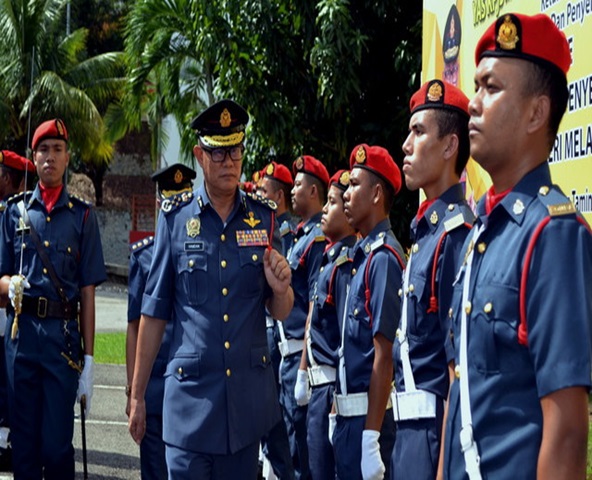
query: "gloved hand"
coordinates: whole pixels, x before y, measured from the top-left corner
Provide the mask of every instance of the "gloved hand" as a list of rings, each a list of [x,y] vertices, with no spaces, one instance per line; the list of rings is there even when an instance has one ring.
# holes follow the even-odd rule
[[[302,370],[298,369],[297,376],[294,393],[296,401],[298,406],[304,406],[308,404],[310,399],[311,395],[309,384],[308,374],[306,370]]]
[[[80,375],[77,396],[77,400],[79,403],[84,395],[86,399],[85,417],[86,415],[87,417],[90,411],[94,380],[94,360],[92,355],[84,355],[84,367]]]
[[[9,298],[13,307],[17,313],[20,313],[22,303],[22,299],[24,292],[24,290],[30,288],[30,285],[26,278],[20,274],[11,276],[9,284],[8,293]]]
[[[380,455],[380,449],[379,442],[380,432],[373,430],[364,430],[362,438],[362,449],[361,466],[362,476],[364,480],[381,480],[384,478],[385,468]]]
[[[5,334],[7,319],[6,309],[4,308],[0,308],[0,336],[4,336]]]
[[[333,436],[336,425],[336,413],[329,413],[328,418],[329,416],[328,435],[329,441],[332,446],[333,444]]]

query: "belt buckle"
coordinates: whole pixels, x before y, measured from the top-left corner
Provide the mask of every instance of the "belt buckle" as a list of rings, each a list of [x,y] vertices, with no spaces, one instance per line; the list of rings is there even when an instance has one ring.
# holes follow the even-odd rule
[[[46,318],[47,314],[48,303],[48,299],[44,297],[40,297],[38,298],[37,307],[37,316],[42,319]]]

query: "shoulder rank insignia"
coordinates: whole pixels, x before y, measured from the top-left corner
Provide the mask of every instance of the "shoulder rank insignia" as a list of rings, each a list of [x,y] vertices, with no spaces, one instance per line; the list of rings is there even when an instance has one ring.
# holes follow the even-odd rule
[[[178,207],[187,203],[193,198],[193,192],[187,191],[181,193],[162,200],[161,205],[161,210],[166,213],[168,213],[174,210]]]
[[[187,220],[186,225],[187,235],[192,238],[194,238],[199,235],[201,226],[201,222],[199,217],[194,217]]]
[[[261,220],[255,218],[254,214],[251,210],[248,214],[248,218],[247,219],[243,219],[244,222],[252,228],[253,228],[261,222]]]
[[[571,201],[560,204],[552,205],[548,205],[547,208],[550,216],[555,217],[553,216],[558,216],[572,214],[576,214],[576,209]]]
[[[134,243],[131,248],[132,248],[132,251],[137,251],[153,243],[154,239],[154,236],[149,236],[139,241]]]
[[[319,235],[315,237],[314,242],[324,242],[326,239],[327,238],[323,235]]]
[[[84,199],[83,198],[73,194],[68,194],[69,198],[72,200],[76,200],[86,206],[91,207],[93,204],[90,202]],[[70,207],[68,208],[73,208],[70,206],[72,202],[69,202],[68,206]]]
[[[27,191],[29,192],[21,192],[14,195],[8,198],[9,199],[5,202],[8,204],[17,202],[23,199],[26,194],[32,194],[32,191]]]
[[[249,198],[267,206],[268,207],[273,210],[277,210],[277,204],[273,201],[269,199],[264,198],[258,195],[249,192],[245,194],[249,197]]]
[[[459,213],[444,221],[444,227],[446,232],[449,232],[462,225],[465,223],[464,217],[462,213]]]

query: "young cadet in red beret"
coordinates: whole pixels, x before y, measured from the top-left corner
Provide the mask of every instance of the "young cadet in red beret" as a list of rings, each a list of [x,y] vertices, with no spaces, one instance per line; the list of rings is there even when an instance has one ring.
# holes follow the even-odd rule
[[[293,186],[293,178],[289,169],[285,166],[276,162],[272,161],[259,172],[259,186],[257,190],[258,195],[274,202],[276,206],[276,220],[280,227],[280,234],[282,242],[282,252],[285,257],[293,243],[295,232],[295,220],[291,213],[291,190]],[[286,424],[282,418],[276,424],[262,439],[262,451],[269,462],[277,478],[290,480],[295,478],[294,467],[292,460]],[[279,368],[281,360],[281,356],[278,345],[281,340],[277,323],[268,313],[266,317],[267,333],[267,340],[276,382],[279,386]]]
[[[346,312],[343,323],[336,385],[335,406],[337,414],[333,442],[338,477],[350,479],[382,479],[388,473],[395,436],[394,417],[390,409],[390,396],[393,371],[392,348],[401,310],[400,299],[397,293],[401,284],[405,261],[403,249],[391,229],[389,213],[394,197],[401,187],[401,173],[388,151],[381,147],[362,144],[353,149],[350,158],[350,184],[344,195],[345,214],[350,224],[362,236],[353,249],[352,276],[346,302]]]
[[[4,212],[8,198],[25,190],[25,176],[28,184],[35,176],[35,165],[28,159],[8,150],[2,150],[0,154],[0,215]],[[4,339],[7,319],[5,305],[0,308],[0,351],[0,471],[12,471],[11,452],[7,441],[9,432],[8,403],[7,390],[6,365]]]
[[[588,419],[588,394],[591,384],[592,236],[588,225],[559,187],[553,185],[547,160],[568,100],[566,76],[571,60],[567,38],[545,14],[531,15],[503,14],[485,32],[476,46],[475,95],[469,104],[469,131],[471,156],[490,174],[493,185],[477,205],[477,220],[463,250],[463,261],[455,284],[451,311],[459,378],[451,385],[444,451],[444,479],[468,478],[585,479],[586,471]]]
[[[323,254],[318,278],[314,288],[314,297],[307,321],[306,342],[301,358],[299,376],[304,376],[301,372],[306,372],[309,380],[310,392],[306,382],[296,384],[295,396],[301,403],[310,396],[307,419],[307,441],[311,474],[313,479],[330,479],[336,477],[335,462],[330,437],[330,415],[332,409],[340,342],[340,325],[344,313],[347,288],[351,277],[351,250],[356,241],[355,230],[349,224],[343,208],[343,195],[349,184],[349,170],[339,170],[329,180],[327,200],[322,211],[321,228],[329,242]]]
[[[395,367],[395,380],[392,398],[397,434],[392,457],[391,479],[406,478],[432,480],[436,478],[445,401],[448,395],[449,377],[453,375],[454,352],[449,334],[450,330],[449,310],[453,283],[462,246],[474,219],[459,181],[469,156],[468,119],[468,97],[453,85],[435,78],[427,82],[410,98],[409,134],[402,147],[404,153],[403,172],[407,187],[411,190],[423,189],[426,197],[411,224],[413,243],[403,282],[401,320],[393,348],[393,360]]]
[[[74,480],[74,449],[72,445],[75,401],[86,398],[86,413],[90,411],[93,388],[95,316],[95,287],[106,279],[97,217],[89,204],[68,193],[62,181],[69,162],[67,129],[61,119],[52,119],[41,124],[35,131],[32,142],[33,157],[39,179],[35,191],[18,194],[9,200],[0,225],[0,294],[12,302],[7,308],[10,336],[5,343],[8,373],[11,439],[15,478]]]
[[[306,322],[313,299],[313,288],[318,276],[321,261],[326,242],[320,226],[321,212],[325,200],[329,175],[325,166],[317,159],[306,154],[294,160],[292,168],[295,176],[292,192],[292,204],[295,214],[301,217],[301,221],[297,227],[294,242],[286,255],[292,272],[292,285],[294,292],[294,306],[288,318],[279,325],[281,341],[279,346],[282,357],[280,369],[281,388],[280,399],[289,436],[292,456],[296,470],[297,477],[304,479],[310,478],[306,433],[307,400],[298,402],[295,397],[295,386],[298,381],[307,382],[306,371],[303,376],[299,371],[301,355],[304,345],[304,335]]]

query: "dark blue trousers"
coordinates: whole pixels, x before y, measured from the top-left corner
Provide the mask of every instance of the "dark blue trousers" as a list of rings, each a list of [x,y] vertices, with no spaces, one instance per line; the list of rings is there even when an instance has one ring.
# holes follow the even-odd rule
[[[296,472],[296,478],[302,480],[306,480],[310,479],[310,472],[308,460],[308,455],[306,425],[307,406],[301,407],[297,405],[294,394],[296,379],[301,357],[300,353],[296,353],[284,358],[280,367],[281,386],[280,391],[280,403],[288,432],[288,436],[290,443],[290,449],[294,467]]]
[[[333,448],[329,441],[328,434],[329,423],[328,416],[331,410],[333,400],[334,384],[327,384],[325,385],[312,387],[312,395],[308,406],[307,425],[307,441],[309,456],[309,464],[311,475],[314,480],[319,479],[324,479],[329,480],[334,479],[336,474]]]
[[[391,480],[406,478],[411,478],[419,480],[432,480],[436,478],[439,458],[443,416],[443,399],[437,399],[436,417],[432,419],[410,420],[397,422],[397,434],[391,462]]]
[[[367,416],[363,416],[349,417],[337,416],[337,420],[335,430],[333,437],[333,444],[337,473],[340,480],[362,480],[361,466],[362,434]],[[390,473],[390,461],[395,440],[395,424],[392,410],[388,409],[385,413],[379,440],[381,457],[386,469],[385,476],[388,480]]]
[[[74,423],[74,409],[79,375],[62,356],[60,352],[68,352],[72,346],[72,361],[78,361],[80,340],[76,321],[68,321],[69,341],[65,337],[64,320],[50,319],[41,320],[23,313],[19,318],[19,330],[16,340],[11,340],[10,334],[14,315],[9,316],[5,341],[6,350],[11,437],[14,477],[18,479],[74,480],[74,449],[72,443]]]
[[[146,419],[146,430],[145,435],[140,445],[141,475],[142,480],[167,480],[167,470],[165,454],[165,445],[162,439],[162,415],[147,414]]]

